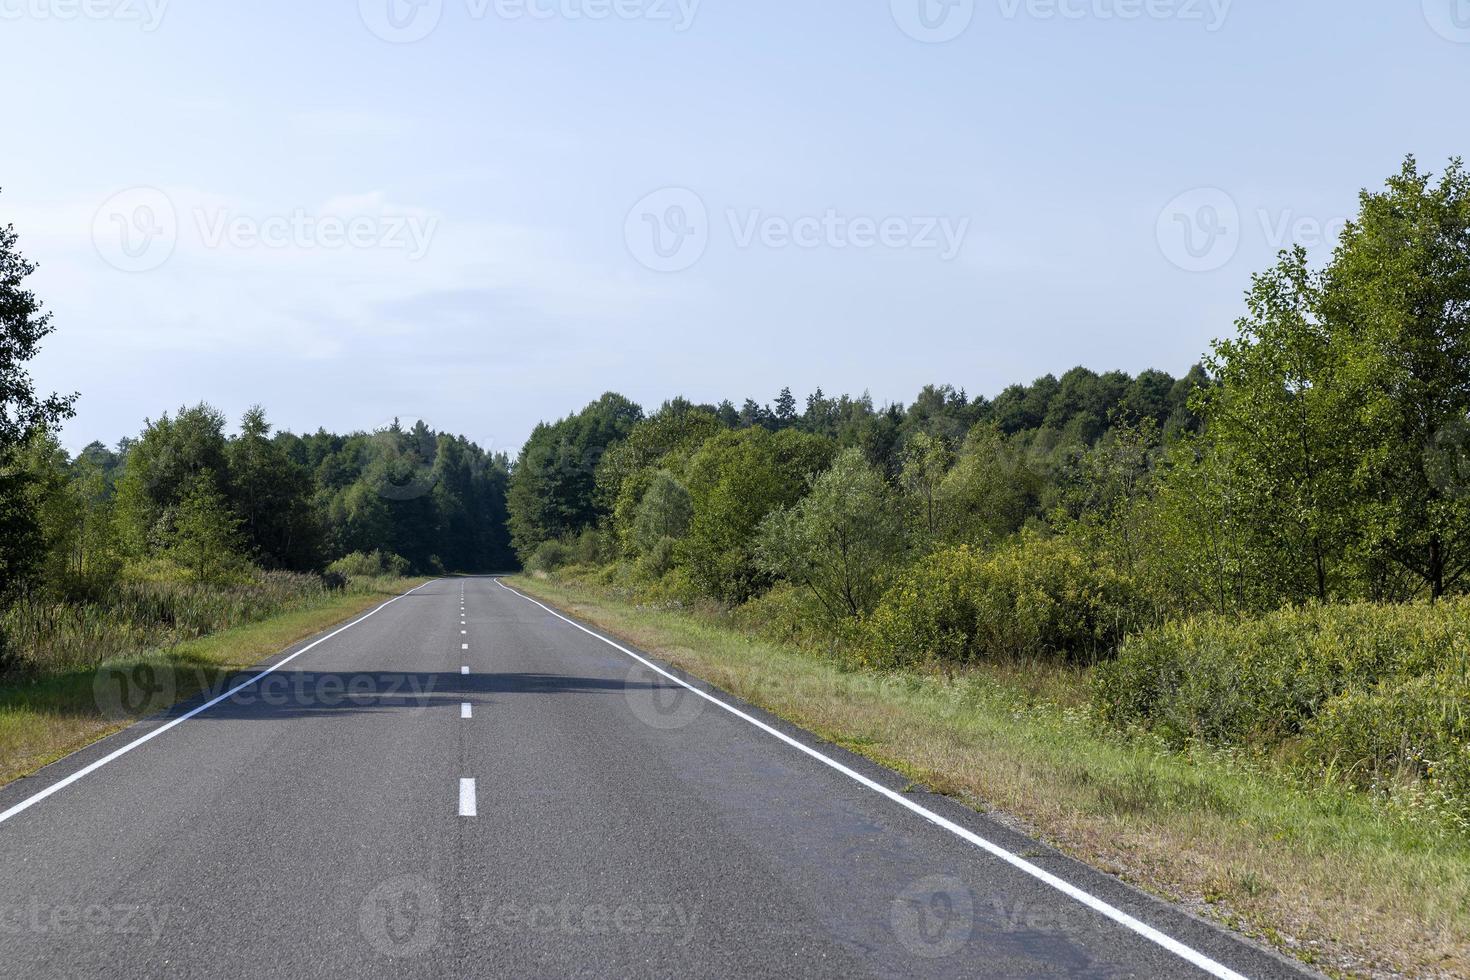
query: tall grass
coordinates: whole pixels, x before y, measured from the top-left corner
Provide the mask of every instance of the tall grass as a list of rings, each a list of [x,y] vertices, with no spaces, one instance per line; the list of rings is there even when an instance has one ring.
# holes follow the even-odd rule
[[[42,593],[27,594],[0,613],[0,676],[40,675],[95,666],[113,657],[153,649],[166,649],[195,638],[320,602],[330,589],[320,576],[286,572],[253,570],[220,584],[168,578],[124,579],[81,601],[67,601]]]

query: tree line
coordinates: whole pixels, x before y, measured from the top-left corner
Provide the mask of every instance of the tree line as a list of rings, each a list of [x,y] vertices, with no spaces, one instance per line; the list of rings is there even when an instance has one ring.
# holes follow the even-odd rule
[[[60,446],[58,429],[73,413],[77,396],[39,393],[27,368],[55,324],[26,281],[36,268],[21,253],[15,228],[0,227],[0,633],[8,605],[24,594],[31,602],[105,602],[120,582],[187,580],[206,582],[270,571],[321,573],[340,565],[389,573],[494,570],[515,565],[506,527],[510,458],[486,451],[465,437],[432,431],[422,421],[349,434],[276,432],[259,406],[246,410],[233,434],[223,413],[205,403],[163,414],[112,448],[95,441],[73,457]]]
[[[781,589],[800,592],[812,603],[811,618],[833,624],[870,615],[913,568],[948,549],[1065,548],[1122,577],[1151,617],[1262,611],[1296,603],[1435,599],[1466,590],[1470,548],[1470,180],[1456,159],[1436,179],[1410,158],[1382,189],[1365,192],[1329,263],[1313,270],[1303,249],[1284,251],[1274,267],[1254,277],[1237,329],[1180,378],[1161,371],[1098,373],[1082,368],[1008,388],[991,400],[948,386],[927,387],[907,406],[814,391],[801,405],[787,388],[772,402],[697,404],[676,397],[650,413],[613,392],[566,418],[537,427],[513,466],[508,495],[510,537],[522,561],[542,569],[575,562],[668,593],[741,604]]]

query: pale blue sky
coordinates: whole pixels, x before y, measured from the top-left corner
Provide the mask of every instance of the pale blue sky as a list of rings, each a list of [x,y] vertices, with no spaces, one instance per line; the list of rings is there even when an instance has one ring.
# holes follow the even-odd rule
[[[1359,186],[1380,183],[1409,151],[1435,170],[1469,145],[1470,2],[1460,0],[958,0],[568,0],[255,0],[0,0],[0,84],[8,95],[0,138],[0,221],[14,221],[60,329],[34,368],[41,385],[83,394],[67,445],[135,433],[144,417],[205,398],[233,417],[258,400],[284,428],[349,430],[413,416],[513,453],[538,419],[560,416],[612,388],[650,406],[677,392],[697,400],[771,398],[782,385],[908,400],[924,382],[949,382],[981,394],[1071,366],[1182,371],[1237,317],[1248,278],[1280,247],[1351,214]],[[926,43],[916,8],[923,1],[942,43]]]

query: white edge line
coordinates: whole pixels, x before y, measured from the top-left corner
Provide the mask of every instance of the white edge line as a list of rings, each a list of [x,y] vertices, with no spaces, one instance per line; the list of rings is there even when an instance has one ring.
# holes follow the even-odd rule
[[[459,815],[463,817],[472,817],[477,816],[477,811],[475,785],[475,778],[461,778],[459,782]]]
[[[1249,980],[1244,976],[1093,895],[958,824],[924,807],[729,704],[695,687],[642,656],[582,625],[533,598],[506,585],[497,578],[500,587],[540,607],[548,613],[627,655],[652,670],[835,770],[1000,859],[1169,951],[1220,980]]]
[[[0,824],[46,798],[147,742],[254,684],[263,678],[280,670],[283,666],[322,643],[357,625],[398,600],[438,581],[433,580],[388,600],[357,619],[332,631],[211,700],[166,723],[14,805],[0,813]]]

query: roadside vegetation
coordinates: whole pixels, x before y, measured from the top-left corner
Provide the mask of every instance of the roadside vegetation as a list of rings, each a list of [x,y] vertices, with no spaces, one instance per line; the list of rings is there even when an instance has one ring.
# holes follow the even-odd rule
[[[994,737],[923,772],[942,786],[967,769],[1019,767],[1042,782],[1070,772],[1089,786],[1101,776],[1084,755],[1155,760],[1100,783],[1137,831],[1159,824],[1144,880],[1193,882],[1178,895],[1201,902],[1214,894],[1264,928],[1311,920],[1306,937],[1389,965],[1429,972],[1468,965],[1463,856],[1470,825],[1470,277],[1470,177],[1457,160],[1435,177],[1410,160],[1378,191],[1366,191],[1328,264],[1314,269],[1299,248],[1253,279],[1237,329],[1184,376],[1074,370],[978,399],[948,386],[928,387],[907,407],[814,392],[802,406],[784,389],[773,406],[668,402],[650,414],[615,393],[534,432],[513,468],[507,499],[512,542],[530,572],[634,604],[674,632],[690,610],[747,640],[699,636],[731,652],[745,642],[769,644],[771,664],[795,651],[834,677],[902,677],[884,696],[916,685],[939,702],[977,690],[1023,692],[1056,752],[1024,751],[1028,736]],[[1225,864],[1257,885],[1211,889],[1191,874],[1183,828],[1166,829],[1170,809],[1188,792],[1220,803]],[[1034,810],[990,779],[968,784],[978,800],[1026,815]],[[1061,828],[1086,808],[1088,793],[1045,789]],[[1270,816],[1286,806],[1320,814],[1292,832]],[[1194,772],[1194,789],[1159,783],[1161,770]],[[721,667],[669,640],[714,680]],[[911,700],[899,727],[913,725],[931,699]],[[844,697],[822,730],[843,730]],[[1302,845],[1288,860],[1270,835]],[[1312,884],[1314,878],[1344,886],[1340,899]],[[1293,915],[1298,902],[1343,906]],[[1234,849],[1256,857],[1249,867],[1225,860]]]

